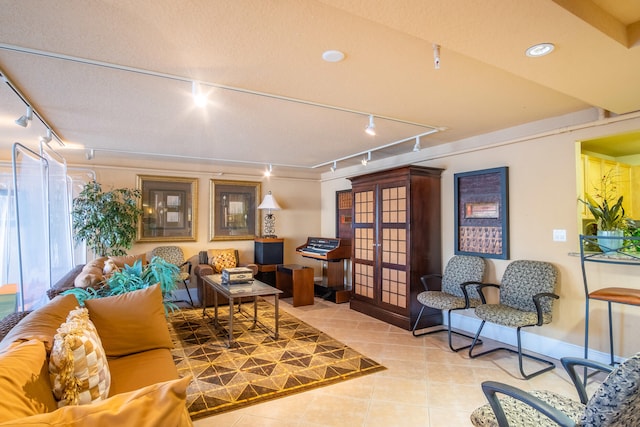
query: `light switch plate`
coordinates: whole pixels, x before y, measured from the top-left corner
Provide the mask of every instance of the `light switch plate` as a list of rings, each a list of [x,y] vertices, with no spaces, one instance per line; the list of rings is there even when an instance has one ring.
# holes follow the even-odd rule
[[[566,230],[562,229],[554,229],[553,232],[553,241],[564,242],[566,241]]]

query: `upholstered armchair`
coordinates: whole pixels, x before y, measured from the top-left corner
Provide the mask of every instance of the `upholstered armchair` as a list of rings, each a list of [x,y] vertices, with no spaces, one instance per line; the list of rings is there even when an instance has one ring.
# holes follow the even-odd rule
[[[198,299],[201,305],[206,304],[206,306],[213,306],[214,302],[213,297],[213,292],[207,292],[205,286],[207,286],[203,279],[204,276],[215,274],[220,274],[224,268],[243,267],[251,268],[254,276],[258,273],[258,268],[256,264],[241,264],[239,260],[239,254],[237,249],[210,249],[209,250],[200,252],[199,260],[199,264],[194,267],[194,275],[196,279]],[[218,298],[218,304],[227,304],[228,300],[220,294]]]
[[[574,358],[562,358],[561,362],[575,386],[580,401],[549,391],[536,391],[528,392],[506,384],[490,381],[482,382],[482,390],[490,403],[475,410],[470,416],[473,426],[481,427],[536,426],[534,427],[578,426],[591,427],[640,426],[640,352],[614,369],[612,366],[584,359]],[[582,379],[578,376],[578,371],[584,371],[583,367],[609,373],[589,399]]]
[[[524,379],[528,379],[554,368],[555,364],[539,357],[523,353],[521,343],[521,328],[539,326],[552,322],[552,312],[553,300],[560,298],[554,293],[557,280],[557,270],[553,265],[547,262],[524,260],[512,261],[507,267],[500,284],[483,284],[477,286],[482,303],[475,308],[475,313],[482,321],[469,349],[469,357],[474,358],[501,350],[518,354],[519,369]],[[507,347],[499,347],[476,354],[472,353],[478,342],[478,338],[486,322],[492,323],[508,327],[516,328],[517,346],[517,351]],[[483,290],[487,287],[495,287],[499,289],[499,304],[487,304]],[[526,374],[523,369],[523,357],[535,360],[545,365],[542,369]]]
[[[454,348],[452,344],[452,333],[470,339],[474,337],[451,330],[451,311],[462,310],[475,307],[482,303],[475,287],[466,287],[470,284],[479,284],[484,280],[485,264],[485,259],[476,256],[456,255],[448,261],[443,274],[433,274],[421,276],[421,281],[425,290],[416,296],[422,306],[412,330],[413,335],[417,337],[424,335],[442,332],[448,332],[448,343],[452,351],[456,352],[469,347],[470,345]],[[447,327],[419,333],[417,331],[421,316],[427,307],[447,311]],[[441,289],[437,290],[438,284]]]
[[[161,246],[153,249],[150,254],[151,258],[158,256],[167,262],[175,265],[180,268],[180,274],[178,279],[182,282],[188,294],[189,302],[192,307],[194,306],[192,297],[189,289],[188,282],[190,281],[192,266],[191,262],[185,259],[184,254],[181,248],[177,246]]]

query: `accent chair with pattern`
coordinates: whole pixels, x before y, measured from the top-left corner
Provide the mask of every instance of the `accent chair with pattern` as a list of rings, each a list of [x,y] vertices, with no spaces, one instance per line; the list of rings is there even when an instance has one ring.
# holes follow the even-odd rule
[[[190,281],[192,264],[189,260],[185,261],[184,253],[181,248],[177,246],[162,246],[154,248],[151,252],[151,257],[158,256],[166,261],[179,267],[180,271],[179,280],[183,283],[188,295],[190,305],[194,306],[188,283]]]
[[[534,391],[528,392],[506,384],[490,381],[482,383],[482,390],[490,403],[475,410],[470,417],[473,425],[477,427],[506,427],[511,426],[526,427],[568,426],[601,427],[633,427],[640,426],[640,352],[614,369],[612,366],[580,358],[562,358],[561,362],[576,388],[580,402],[550,391]],[[577,371],[584,371],[583,367],[609,373],[590,398],[588,398],[583,379],[578,376]],[[497,394],[504,395],[498,398]]]
[[[452,333],[470,339],[474,337],[451,330],[451,311],[462,310],[475,307],[482,303],[475,287],[465,287],[464,284],[479,284],[484,280],[485,260],[477,256],[455,255],[448,261],[443,274],[433,274],[421,276],[421,281],[425,290],[417,295],[417,299],[422,305],[421,309],[412,330],[414,337],[441,332],[448,332],[448,343],[452,351],[456,352],[469,347],[470,345],[454,348],[452,344]],[[419,333],[416,332],[423,312],[427,307],[447,311],[447,327]],[[441,290],[434,289],[440,284]]]
[[[552,313],[553,301],[560,297],[554,293],[557,281],[557,269],[551,263],[539,261],[523,260],[518,260],[510,263],[505,270],[500,285],[488,283],[477,286],[482,303],[475,308],[475,313],[482,321],[469,349],[469,357],[474,358],[501,350],[518,354],[519,370],[525,380],[555,368],[554,363],[536,356],[523,353],[521,343],[521,329],[526,327],[539,326],[552,322]],[[517,342],[517,351],[507,347],[499,347],[475,354],[471,354],[478,343],[478,338],[486,322],[504,326],[516,328]],[[484,287],[495,287],[499,289],[499,304],[487,304],[483,291]],[[546,366],[530,374],[526,374],[523,369],[523,357],[535,360]]]

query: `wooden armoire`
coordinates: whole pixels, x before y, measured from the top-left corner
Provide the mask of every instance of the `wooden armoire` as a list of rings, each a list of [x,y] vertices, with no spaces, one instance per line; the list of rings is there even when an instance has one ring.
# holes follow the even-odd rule
[[[350,178],[352,185],[353,208],[352,279],[352,296],[350,308],[410,331],[417,318],[421,305],[417,300],[417,294],[425,289],[419,280],[422,275],[441,273],[441,199],[440,180],[442,169],[414,166],[406,166]],[[442,323],[442,311],[425,308],[419,328]]]

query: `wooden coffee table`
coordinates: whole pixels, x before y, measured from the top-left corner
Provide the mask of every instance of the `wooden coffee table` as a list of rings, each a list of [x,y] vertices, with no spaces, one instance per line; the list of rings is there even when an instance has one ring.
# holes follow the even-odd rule
[[[233,331],[234,305],[234,299],[246,297],[253,297],[254,306],[253,321],[253,327],[255,327],[258,321],[257,310],[257,303],[258,297],[274,296],[275,320],[274,338],[278,340],[279,310],[279,295],[282,291],[262,282],[255,280],[245,284],[223,284],[221,274],[203,276],[204,281],[208,286],[204,289],[211,288],[214,292],[214,322],[216,326],[222,327],[218,320],[218,294],[222,295],[229,300],[229,304],[228,347],[232,347],[234,343]],[[205,294],[203,309],[203,316],[206,315],[206,303],[207,299]]]

